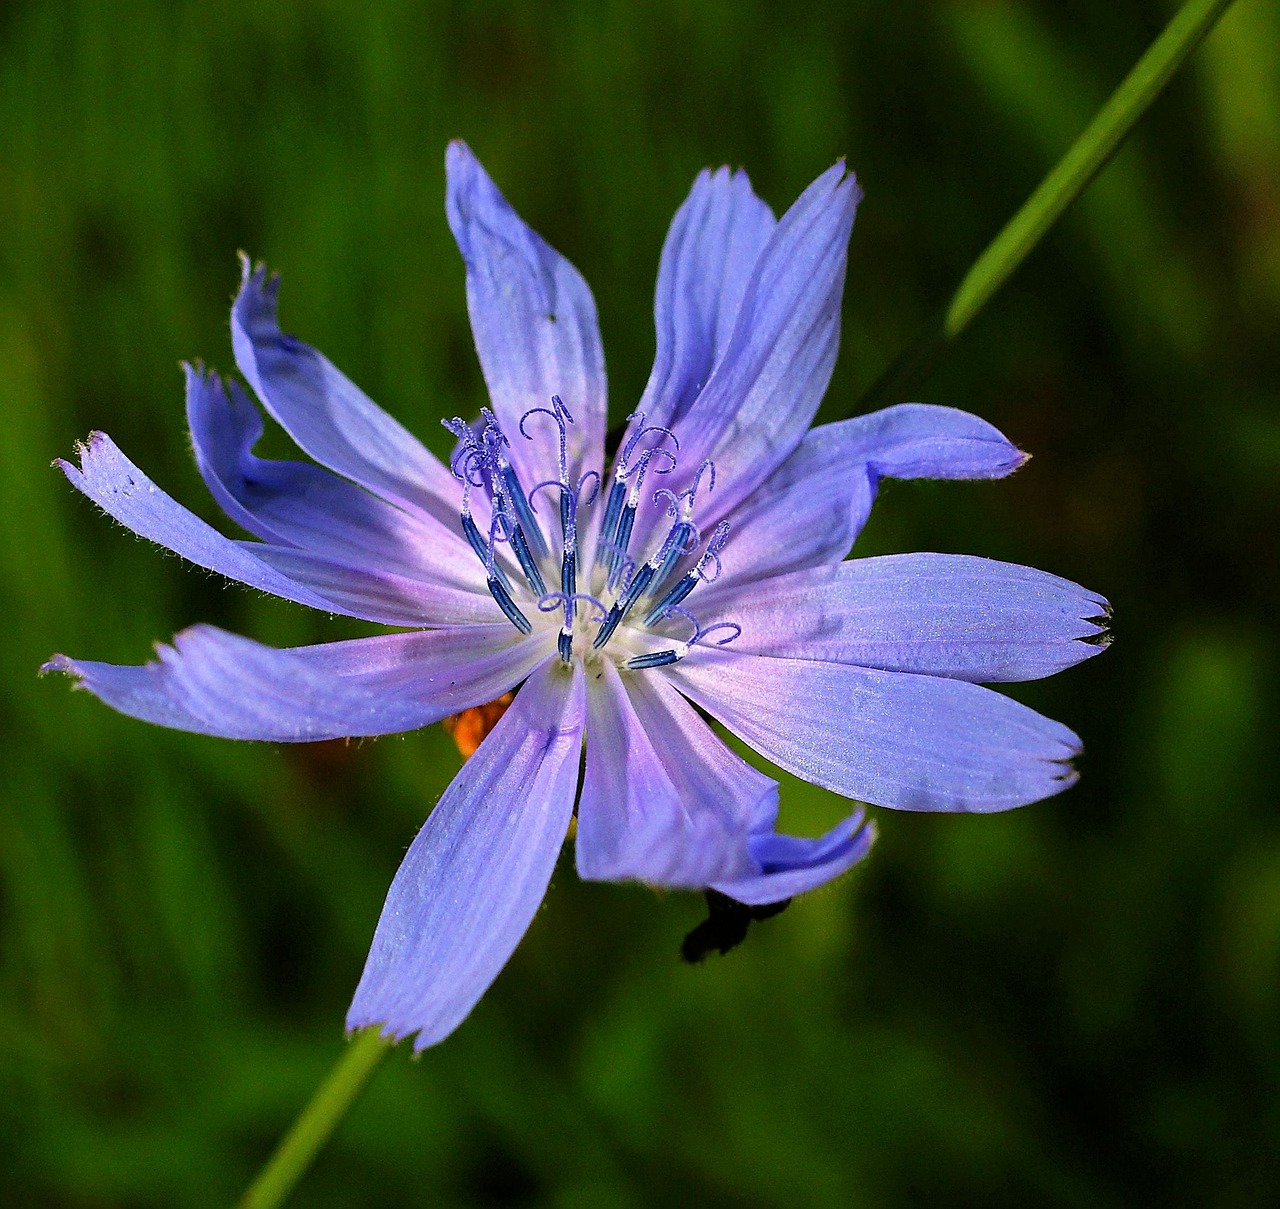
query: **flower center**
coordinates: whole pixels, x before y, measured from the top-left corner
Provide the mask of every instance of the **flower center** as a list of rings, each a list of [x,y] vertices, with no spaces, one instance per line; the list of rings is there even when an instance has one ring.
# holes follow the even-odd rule
[[[617,454],[599,526],[587,512],[599,502],[602,484],[596,470],[571,483],[567,463],[567,432],[574,419],[559,396],[552,396],[550,407],[530,409],[519,421],[519,435],[529,441],[539,440],[536,423],[558,442],[558,477],[533,484],[527,491],[509,458],[510,442],[489,408],[471,425],[457,418],[444,424],[459,440],[450,465],[462,484],[461,529],[486,570],[487,588],[509,622],[523,634],[531,633],[538,615],[560,615],[557,649],[563,662],[609,656],[625,669],[643,670],[675,663],[711,634],[726,631],[714,644],[730,643],[741,631],[734,622],[720,622],[704,628],[684,603],[700,582],[717,579],[730,525],[721,520],[704,544],[694,517],[698,491],[715,489],[715,466],[709,459],[698,467],[690,486],[678,494],[663,486],[646,499],[642,490],[650,472],[666,476],[676,469],[679,441],[667,427],[645,425],[643,412],[632,415],[633,431]],[[661,514],[646,552],[635,548],[636,518],[643,507]],[[558,515],[549,515],[554,492]]]

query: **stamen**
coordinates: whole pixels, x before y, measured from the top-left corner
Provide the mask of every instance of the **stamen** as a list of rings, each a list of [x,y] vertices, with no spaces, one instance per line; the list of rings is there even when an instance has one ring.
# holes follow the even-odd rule
[[[596,565],[600,565],[602,553],[606,556],[611,576],[613,571],[613,561],[608,552],[616,548],[616,532],[627,492],[625,481],[616,478],[611,485],[596,550]]]
[[[491,577],[496,577],[509,595],[510,582],[504,570],[493,558],[491,549],[482,536],[472,516],[470,502],[471,490],[486,488],[485,470],[488,462],[487,450],[473,428],[459,417],[442,421],[442,425],[457,438],[458,444],[451,460],[451,471],[462,483],[461,519],[463,531],[469,543]]]
[[[673,431],[669,428],[657,425],[645,426],[645,412],[639,409],[626,418],[629,424],[634,421],[637,423],[637,429],[627,441],[616,461],[615,474],[620,477],[625,478],[630,457],[638,443],[651,433],[658,433],[671,440],[677,452],[680,448],[679,440]],[[658,445],[654,446],[655,450],[661,443],[660,439]]]
[[[632,577],[623,594],[612,606],[593,643],[594,649],[599,649],[607,643],[618,626],[651,582],[655,572],[654,566],[649,562],[640,567]]]
[[[535,597],[545,593],[545,583],[529,546],[530,536],[545,553],[545,541],[522,488],[503,451],[506,439],[492,414],[486,409],[485,449],[495,521],[500,521],[505,535]]]
[[[464,510],[462,514],[462,522],[463,530],[472,548],[490,573],[500,580],[504,587],[510,591],[510,582],[505,571],[496,561],[491,562],[486,544],[466,505],[464,496]]]
[[[686,644],[680,644],[679,648],[633,656],[624,661],[623,667],[632,670],[644,670],[667,665],[677,662],[689,652]]]
[[[494,513],[495,521],[501,524],[505,536],[535,596],[545,594],[546,586],[540,571],[529,549],[522,526],[505,512],[506,502],[505,497],[499,497],[494,500]]]
[[[565,595],[560,592],[549,592],[537,601],[538,610],[545,613],[551,612],[565,603]],[[598,615],[590,619],[594,624],[603,621],[609,610],[597,597],[587,593],[574,593],[573,597],[574,601],[586,601],[596,608]]]
[[[730,523],[722,520],[715,528],[704,552],[695,567],[679,580],[658,603],[654,605],[644,619],[644,625],[652,626],[689,596],[700,581],[714,582],[723,570],[719,555],[727,540]],[[709,561],[714,562],[716,570],[714,575],[708,576],[704,571]]]
[[[513,469],[503,458],[502,474],[505,493],[513,508],[517,519],[537,557],[544,558],[549,552],[546,540],[529,501]]]
[[[540,612],[552,612],[562,603],[565,610],[565,620],[557,637],[557,648],[562,661],[567,664],[571,661],[572,655],[573,625],[573,610],[576,600],[586,600],[595,606],[599,612],[596,620],[603,620],[607,612],[605,606],[595,597],[585,593],[577,593],[551,592],[538,599],[537,606]]]
[[[489,591],[507,618],[523,633],[527,634],[531,632],[532,626],[516,604],[502,578],[496,560],[496,544],[499,539],[499,530],[503,525],[503,519],[495,509],[490,524],[489,540],[485,550],[485,561],[488,574],[487,583]]]
[[[685,609],[675,606],[670,610],[680,614],[694,626],[695,634],[686,642],[680,642],[670,649],[633,656],[626,660],[622,666],[631,670],[644,670],[672,664],[686,657],[693,646],[715,631],[726,628],[734,631],[731,635],[718,641],[714,645],[723,646],[735,640],[742,633],[740,625],[733,622],[719,622],[705,628],[701,628],[695,617]]]
[[[663,588],[667,580],[682,557],[692,553],[700,543],[700,534],[697,526],[688,520],[680,520],[672,529],[666,542],[655,557],[657,560],[655,574],[649,588],[650,593],[656,596]]]
[[[669,438],[678,452],[680,446],[678,438],[671,429],[659,425],[645,426],[645,412],[638,410],[628,417],[628,423],[635,422],[637,426],[620,451],[615,462],[614,475],[596,548],[595,565],[600,566],[602,554],[610,579],[614,575],[630,541],[640,489],[652,459],[660,453],[667,461],[667,466],[654,472],[665,474],[676,468],[676,458],[672,452],[662,447],[662,440]],[[658,442],[642,451],[634,468],[630,460],[640,441],[651,434],[658,434]]]
[[[637,565],[633,559],[624,556],[613,573],[612,572],[606,582],[607,589],[612,592],[617,592],[628,584],[636,571]]]
[[[725,621],[714,624],[704,629],[700,629],[691,643],[699,643],[709,634],[720,629],[733,629],[733,633],[727,637],[716,642],[714,646],[724,646],[736,640],[742,634],[742,627],[734,622]]]
[[[532,625],[515,603],[510,594],[499,579],[494,575],[490,575],[487,581],[488,588],[491,594],[508,619],[514,626],[524,634],[529,634],[532,629]]]
[[[634,466],[617,472],[619,483],[625,482],[628,490],[618,518],[615,534],[602,546],[609,559],[610,574],[626,554],[632,534],[641,488],[653,458],[660,455],[667,459],[667,466],[654,469],[656,474],[669,474],[676,466],[676,459],[668,450],[654,447],[643,451]]]

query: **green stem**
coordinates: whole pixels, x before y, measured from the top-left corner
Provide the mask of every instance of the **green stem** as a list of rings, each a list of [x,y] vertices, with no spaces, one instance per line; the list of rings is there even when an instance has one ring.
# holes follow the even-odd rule
[[[1067,208],[1097,175],[1192,51],[1196,48],[1233,0],[1188,0],[1049,174],[974,263],[946,307],[915,344],[905,351],[863,397],[858,412],[900,401],[923,381],[943,353],[1015,270]]]
[[[392,1046],[373,1028],[358,1034],[325,1079],[241,1200],[239,1209],[273,1209],[283,1203],[358,1096],[379,1063]]]

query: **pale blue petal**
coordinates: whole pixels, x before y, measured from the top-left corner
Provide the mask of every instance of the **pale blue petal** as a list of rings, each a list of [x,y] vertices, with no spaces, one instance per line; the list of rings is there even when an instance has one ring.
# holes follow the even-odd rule
[[[59,459],[56,463],[73,485],[116,520],[140,536],[164,546],[194,564],[263,591],[328,612],[362,615],[356,610],[333,601],[263,561],[242,543],[226,538],[163,492],[119,450],[105,433],[95,432],[78,448],[80,467]]]
[[[459,532],[456,508],[449,525],[419,511],[408,512],[321,467],[302,462],[259,459],[251,451],[263,432],[262,415],[235,381],[224,383],[215,375],[187,366],[187,412],[197,464],[215,499],[234,521],[269,544],[292,546],[353,568],[389,571],[408,577],[485,592],[483,567]]]
[[[708,498],[718,508],[727,509],[748,496],[798,446],[824,394],[837,355],[847,243],[861,191],[840,162],[813,182],[780,220],[757,261],[738,311],[734,332],[706,386],[673,426],[680,443],[679,466],[662,480],[661,486],[679,492],[689,486],[703,461],[711,458],[716,468],[715,488]],[[644,509],[637,517],[633,547],[647,551],[657,527],[665,524],[658,509]]]
[[[256,558],[325,597],[335,610],[381,624],[404,626],[435,626],[492,622],[503,616],[490,594],[444,582],[433,582],[388,571],[357,568],[290,546],[276,546],[255,542],[237,542],[240,547],[252,553]]]
[[[640,405],[649,425],[668,425],[682,417],[707,381],[730,340],[748,280],[777,223],[769,207],[755,195],[745,172],[725,169],[700,172],[689,195],[675,215],[662,250],[655,298],[656,354],[654,366]]]
[[[299,742],[394,733],[419,728],[462,709],[491,701],[517,685],[548,653],[551,641],[545,636],[522,639],[506,624],[379,636],[326,645],[279,650],[204,624],[178,633],[171,646],[157,646],[158,661],[139,666],[115,665],[57,655],[43,669],[74,675],[79,685],[125,715],[171,728],[226,738],[280,742]]]
[[[704,619],[730,619],[743,630],[733,643],[734,652],[841,663],[982,682],[1019,681],[1045,677],[1098,653],[1106,644],[1107,601],[1070,581],[1035,569],[973,556],[915,553],[857,560],[792,573],[757,583],[746,582],[708,590],[698,601]]]
[[[416,1034],[415,1050],[440,1042],[460,1024],[503,967],[531,922],[546,891],[571,816],[580,760],[585,710],[581,668],[570,671],[554,659],[535,672],[491,734],[465,764],[413,842],[392,883],[347,1020],[348,1030],[380,1025],[383,1035],[400,1039]]]
[[[748,834],[762,818],[776,818],[778,786],[733,754],[679,695],[659,678],[645,673],[619,673],[610,661],[601,662],[598,675],[589,679],[587,759],[575,851],[579,876],[594,880],[638,880],[657,885],[703,887],[719,879],[738,877],[759,870],[748,848]]]
[[[607,385],[594,299],[578,271],[520,219],[464,142],[453,141],[446,155],[448,221],[466,265],[467,298],[474,338],[494,411],[510,443],[509,458],[527,487],[557,477],[558,437],[547,417],[532,417],[526,428],[533,441],[520,435],[520,419],[533,408],[549,408],[553,394],[559,396],[575,420],[568,430],[568,457],[573,481],[589,470],[602,470],[607,406]]]
[[[813,839],[769,832],[752,838],[751,851],[760,866],[760,872],[731,881],[718,882],[713,888],[738,901],[751,905],[763,905],[788,899],[816,888],[845,873],[868,854],[875,838],[875,826],[864,821],[864,814],[860,809],[823,836]]]
[[[241,288],[232,309],[232,340],[237,365],[268,411],[302,449],[323,466],[404,507],[420,510],[449,525],[457,516],[459,486],[448,469],[405,428],[370,399],[317,350],[281,330],[277,319],[278,277],[268,279],[263,265],[254,270],[244,257]]]
[[[741,577],[753,580],[844,559],[866,522],[881,478],[989,479],[1006,476],[1028,459],[996,429],[980,418],[952,408],[919,404],[903,404],[864,416],[818,427],[808,432],[793,454],[752,494],[730,510],[718,492],[709,496],[698,520],[706,532],[726,514],[732,527],[724,555],[725,582]]]
[[[957,680],[805,660],[769,658],[722,649],[702,648],[666,670],[677,687],[768,759],[796,775],[863,802],[906,810],[988,812],[1012,808],[1059,793],[1077,779],[1069,761],[1080,752],[1080,741],[1069,729],[990,689]]]

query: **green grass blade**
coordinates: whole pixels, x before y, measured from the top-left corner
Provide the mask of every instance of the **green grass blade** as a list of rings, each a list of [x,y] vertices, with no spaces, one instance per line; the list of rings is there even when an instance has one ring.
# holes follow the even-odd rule
[[[357,1098],[370,1077],[391,1046],[375,1028],[360,1033],[350,1044],[240,1201],[240,1209],[275,1209],[283,1203]]]
[[[865,394],[854,414],[898,402],[916,388],[946,350],[1100,171],[1193,50],[1197,47],[1233,0],[1188,0],[1109,98],[1084,131],[970,268],[944,311]]]

